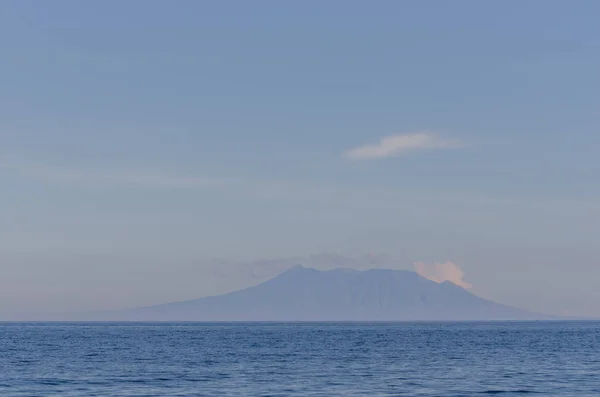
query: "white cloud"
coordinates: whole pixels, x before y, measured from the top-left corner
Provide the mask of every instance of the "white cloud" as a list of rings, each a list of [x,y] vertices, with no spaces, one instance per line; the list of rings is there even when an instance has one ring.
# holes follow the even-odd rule
[[[445,140],[435,134],[426,132],[420,132],[418,133],[394,135],[383,138],[376,144],[365,145],[346,151],[343,156],[355,160],[385,158],[406,154],[410,151],[426,149],[444,149],[457,148],[461,146],[458,141]]]
[[[440,283],[447,281],[449,281],[463,288],[470,288],[473,286],[464,280],[464,273],[460,267],[452,262],[449,261],[444,263],[427,264],[423,262],[414,262],[414,268],[417,273],[423,277],[435,282]]]

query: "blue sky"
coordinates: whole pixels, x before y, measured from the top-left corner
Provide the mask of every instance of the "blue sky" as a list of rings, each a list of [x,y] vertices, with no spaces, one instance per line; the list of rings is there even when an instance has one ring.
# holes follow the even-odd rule
[[[596,21],[600,6],[597,1],[409,1],[247,2],[147,1],[47,2],[22,0],[0,2],[0,163],[0,313],[114,307],[192,297],[231,289],[253,280],[215,279],[206,263],[214,258],[246,262],[267,258],[285,258],[327,252],[352,257],[370,253],[393,255],[394,266],[411,267],[413,262],[458,264],[477,293],[503,302],[537,310],[600,315],[598,232],[600,228],[600,134],[600,28]]]

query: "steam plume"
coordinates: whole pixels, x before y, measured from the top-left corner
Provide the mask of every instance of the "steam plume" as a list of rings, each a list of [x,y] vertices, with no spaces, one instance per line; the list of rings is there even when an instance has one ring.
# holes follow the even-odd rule
[[[472,287],[472,285],[463,279],[464,273],[460,267],[452,262],[449,261],[444,263],[427,264],[423,262],[414,262],[414,270],[421,276],[435,282],[440,283],[447,281],[449,281],[460,287],[468,289]]]

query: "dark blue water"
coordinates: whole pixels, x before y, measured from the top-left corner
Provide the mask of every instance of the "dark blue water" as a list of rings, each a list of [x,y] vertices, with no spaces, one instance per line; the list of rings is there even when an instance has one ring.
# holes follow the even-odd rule
[[[504,396],[538,395],[543,396],[600,396],[600,323],[554,323],[375,324],[102,324],[0,324],[0,397],[24,396],[281,396],[478,396],[498,394]]]

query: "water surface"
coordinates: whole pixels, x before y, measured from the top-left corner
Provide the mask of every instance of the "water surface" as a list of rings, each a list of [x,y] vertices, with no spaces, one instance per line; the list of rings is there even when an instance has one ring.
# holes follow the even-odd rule
[[[0,324],[0,397],[95,396],[245,396],[477,396],[498,394],[504,396],[538,395],[543,396],[600,396],[600,322],[532,322],[528,323],[453,323],[347,324],[18,324]]]

